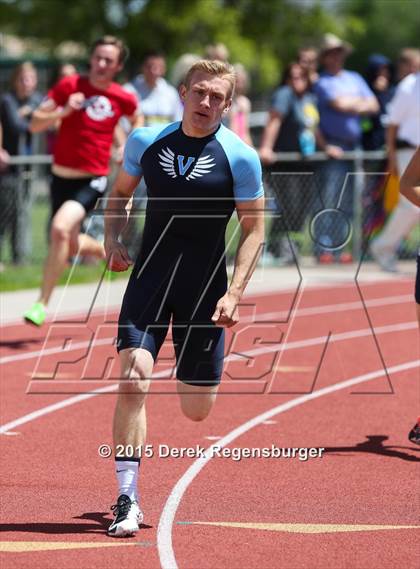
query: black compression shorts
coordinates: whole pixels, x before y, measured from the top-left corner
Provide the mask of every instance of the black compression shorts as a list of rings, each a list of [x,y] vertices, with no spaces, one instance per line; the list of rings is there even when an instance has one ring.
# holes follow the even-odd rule
[[[170,243],[166,242],[165,247],[157,248],[148,260],[137,261],[130,278],[120,313],[117,346],[118,351],[128,348],[142,348],[147,350],[156,358],[167,334],[170,322],[172,317],[172,335],[176,358],[177,378],[186,384],[202,386],[212,386],[220,383],[224,356],[224,329],[216,326],[211,321],[217,302],[226,292],[227,280],[225,266],[213,272],[212,276],[206,274],[208,261],[208,256],[203,255],[198,245],[189,245],[181,253],[175,239]]]
[[[52,218],[66,201],[75,201],[81,204],[88,214],[94,208],[98,199],[104,196],[107,184],[107,180],[106,176],[102,176],[83,178],[75,178],[77,179],[59,177],[53,174],[50,190],[52,213]]]

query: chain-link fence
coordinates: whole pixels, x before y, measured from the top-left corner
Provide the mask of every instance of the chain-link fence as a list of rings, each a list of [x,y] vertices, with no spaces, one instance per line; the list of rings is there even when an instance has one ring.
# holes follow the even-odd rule
[[[342,160],[326,159],[322,152],[303,160],[299,153],[279,153],[277,162],[264,170],[264,177],[268,208],[267,215],[266,255],[271,262],[281,264],[292,262],[296,255],[320,257],[327,252],[337,259],[344,253],[350,254],[357,261],[372,234],[378,233],[386,220],[387,213],[383,203],[383,193],[387,179],[385,158],[382,152],[359,153],[345,153]],[[1,263],[6,264],[41,264],[45,258],[47,250],[49,214],[49,176],[51,157],[47,155],[12,157],[13,170],[0,175],[0,231]],[[418,240],[418,230],[414,229],[404,240],[399,251],[400,258],[415,257]],[[100,217],[95,213],[84,227],[96,237],[102,238],[103,223]],[[138,215],[130,230],[138,247],[141,238],[143,215]],[[228,226],[228,232],[233,234],[237,221],[235,215]],[[232,261],[236,244],[234,239],[228,256]]]
[[[37,155],[35,156],[21,156],[11,157],[11,163],[7,170],[0,173],[0,261],[4,264],[13,264],[20,265],[30,263],[39,264],[44,260],[46,253],[49,210],[48,179],[51,161],[51,157],[47,155]]]
[[[341,159],[328,159],[324,153],[316,153],[305,159],[298,153],[283,153],[278,155],[278,161],[264,171],[266,194],[272,198],[270,202],[270,214],[267,218],[266,256],[272,262],[281,264],[294,263],[297,256],[314,256],[317,260],[334,262],[339,261],[347,262],[360,259],[362,254],[369,259],[368,244],[383,228],[391,211],[388,204],[398,201],[398,188],[394,185],[390,190],[385,153],[381,151],[369,152],[356,151],[344,153]],[[419,239],[419,230],[416,226],[403,240],[397,252],[399,258],[410,258],[415,257]],[[389,199],[388,191],[392,191],[396,194]]]

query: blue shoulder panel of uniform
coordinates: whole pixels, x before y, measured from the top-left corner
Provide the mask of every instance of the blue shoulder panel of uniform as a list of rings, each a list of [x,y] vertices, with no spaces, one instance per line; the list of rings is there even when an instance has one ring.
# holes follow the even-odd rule
[[[251,201],[263,196],[264,192],[262,180],[262,173],[261,164],[257,152],[243,141],[234,133],[222,124],[216,134],[216,138],[221,145],[225,153],[230,166],[233,179],[233,184],[234,196],[236,201]]]
[[[141,160],[145,150],[155,142],[160,139],[175,131],[179,128],[180,122],[174,122],[174,123],[163,125],[161,124],[148,127],[135,128],[130,134],[125,145],[123,163],[123,168],[130,176],[139,176],[143,175],[143,170],[141,164]]]

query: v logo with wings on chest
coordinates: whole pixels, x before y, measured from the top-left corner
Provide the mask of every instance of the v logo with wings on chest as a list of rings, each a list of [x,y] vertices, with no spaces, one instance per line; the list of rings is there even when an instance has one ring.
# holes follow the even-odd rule
[[[188,156],[187,158],[183,155],[176,155],[169,147],[165,147],[158,156],[160,160],[159,163],[163,169],[170,177],[175,178],[179,176],[184,176],[195,161],[195,164],[190,173],[184,178],[188,181],[201,177],[210,172],[215,165],[215,162],[212,156],[208,155],[201,157],[196,160],[196,158]],[[176,170],[176,163],[178,168],[178,174]]]

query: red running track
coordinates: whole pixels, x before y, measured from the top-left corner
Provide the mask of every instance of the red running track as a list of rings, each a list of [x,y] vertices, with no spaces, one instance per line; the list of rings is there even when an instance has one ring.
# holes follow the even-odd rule
[[[85,324],[68,323],[41,331],[19,325],[4,327],[2,339],[1,413],[2,417],[2,509],[0,551],[2,569],[29,567],[132,567],[324,569],[418,568],[418,474],[419,448],[407,441],[407,433],[418,413],[418,341],[411,283],[402,280],[363,286],[364,309],[354,285],[306,290],[292,310],[293,292],[249,298],[241,311],[243,319],[227,343],[227,360],[221,392],[211,416],[203,423],[191,423],[182,416],[173,388],[174,380],[156,378],[148,401],[149,437],[155,456],[143,459],[140,486],[146,524],[135,538],[114,541],[105,535],[116,493],[112,459],[99,458],[98,445],[111,443],[111,424],[115,395],[112,390],[118,375],[112,344],[114,318],[94,316]],[[207,448],[214,443],[236,452],[267,448],[323,448],[322,457],[304,459],[265,457],[159,458],[159,446]],[[172,363],[169,358],[156,367],[162,376]],[[94,394],[97,389],[108,389],[108,394]],[[169,347],[163,355],[171,358]]]

